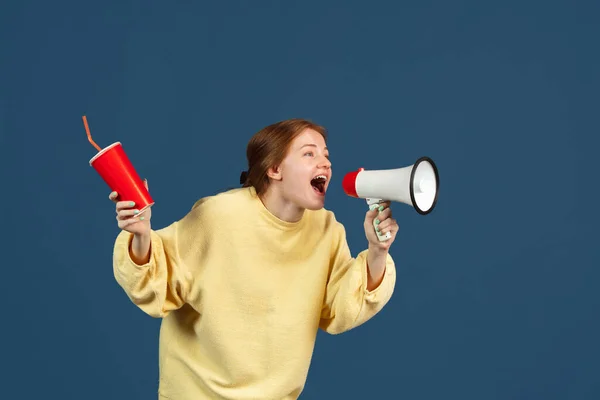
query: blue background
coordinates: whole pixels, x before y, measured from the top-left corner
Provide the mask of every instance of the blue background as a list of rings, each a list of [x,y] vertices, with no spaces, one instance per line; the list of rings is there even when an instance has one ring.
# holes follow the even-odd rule
[[[183,216],[197,199],[237,185],[240,171],[245,168],[245,145],[252,134],[267,124],[294,116],[311,119],[329,128],[334,179],[326,204],[346,226],[354,255],[366,245],[362,225],[366,204],[341,192],[342,174],[360,167],[375,169],[408,166],[423,154],[434,158],[441,172],[439,207],[425,218],[403,203],[393,205],[401,230],[391,252],[398,264],[398,284],[393,298],[381,314],[364,326],[337,337],[320,333],[303,399],[600,399],[600,323],[597,146],[599,94],[599,2],[532,1],[294,2],[41,1],[3,1],[0,16],[0,137],[2,182],[1,353],[0,390],[5,399],[154,399],[158,382],[157,351],[159,322],[133,307],[113,278],[111,260],[113,240],[118,232],[108,189],[87,162],[96,152],[87,140],[81,118],[86,113],[94,139],[102,146],[121,141],[142,177],[147,177],[156,202],[152,227],[160,228]]]

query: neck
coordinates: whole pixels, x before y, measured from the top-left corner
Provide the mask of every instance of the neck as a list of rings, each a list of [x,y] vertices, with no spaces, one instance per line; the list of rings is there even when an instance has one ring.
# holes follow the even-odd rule
[[[284,198],[284,196],[271,184],[266,191],[262,194],[260,196],[261,201],[269,212],[281,220],[288,222],[298,222],[302,217],[304,213],[304,209],[296,205],[292,202]]]

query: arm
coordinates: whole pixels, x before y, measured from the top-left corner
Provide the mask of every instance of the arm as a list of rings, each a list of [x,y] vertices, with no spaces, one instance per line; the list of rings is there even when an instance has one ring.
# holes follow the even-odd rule
[[[132,260],[135,264],[142,265],[148,263],[150,259],[151,239],[151,234],[149,233],[146,235],[142,234],[133,236],[131,244],[130,255]]]
[[[383,251],[372,247],[359,253],[356,258],[352,258],[346,239],[345,229],[342,225],[336,222],[329,279],[327,285],[321,316],[320,328],[329,333],[336,334],[344,332],[359,326],[373,317],[385,306],[392,296],[396,280],[396,271],[394,261],[387,251]]]
[[[196,228],[199,224],[198,211],[194,209],[182,219],[161,230],[151,230],[147,236],[136,236],[124,230],[120,232],[115,241],[113,255],[113,270],[116,281],[123,289],[131,301],[147,314],[153,317],[165,317],[170,311],[178,309],[189,300],[192,281],[188,263],[193,252],[199,245],[192,242],[198,240]]]
[[[368,249],[367,258],[368,281],[367,286],[367,291],[374,291],[381,284],[386,272],[387,260],[389,254],[387,250],[383,250],[377,247],[370,245]]]

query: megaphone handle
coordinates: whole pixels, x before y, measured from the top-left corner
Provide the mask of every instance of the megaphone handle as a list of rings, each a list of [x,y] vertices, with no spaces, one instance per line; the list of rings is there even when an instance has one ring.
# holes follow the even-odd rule
[[[381,234],[378,230],[378,226],[377,219],[373,219],[373,226],[376,234],[380,242],[381,241],[386,241],[390,239],[391,238],[391,234],[392,233],[388,232],[385,234]],[[367,204],[369,205],[369,209],[372,210],[378,208],[383,201],[380,199],[375,199],[369,198],[371,199],[367,199]]]

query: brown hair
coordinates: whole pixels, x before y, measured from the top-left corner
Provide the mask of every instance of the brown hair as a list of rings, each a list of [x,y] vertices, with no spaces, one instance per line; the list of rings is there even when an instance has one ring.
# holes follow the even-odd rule
[[[293,140],[302,132],[306,129],[312,129],[321,134],[327,142],[327,133],[325,128],[308,120],[295,118],[278,122],[265,127],[256,133],[250,140],[247,146],[246,154],[248,163],[248,170],[241,173],[240,183],[244,187],[248,187],[253,186],[259,195],[263,193],[267,188],[269,184],[269,179],[267,173],[270,168],[279,165],[285,157]]]

